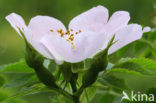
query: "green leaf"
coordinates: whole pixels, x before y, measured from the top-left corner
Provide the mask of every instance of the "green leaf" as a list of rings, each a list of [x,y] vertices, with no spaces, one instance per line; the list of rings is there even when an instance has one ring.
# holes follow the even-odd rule
[[[126,69],[130,71],[135,71],[140,73],[144,75],[155,75],[156,71],[156,61],[150,60],[151,59],[141,58],[135,58],[129,59],[131,58],[127,58],[125,59],[121,59],[120,63],[115,64],[112,68],[112,69],[115,68],[122,68]]]
[[[5,80],[3,76],[0,75],[0,87],[1,87],[5,84]]]
[[[32,84],[30,83],[38,81],[37,77],[32,74],[23,74],[23,75],[13,78],[7,78],[11,80],[7,80],[9,81],[5,84],[5,87],[10,88],[14,88],[18,89],[18,87],[21,87],[22,85],[22,87],[28,84]]]
[[[114,64],[113,64],[109,62],[107,66],[106,70],[108,70],[112,68]]]
[[[28,103],[22,99],[16,98],[14,99],[12,99],[5,102],[3,103]]]
[[[8,98],[8,93],[7,93],[4,91],[0,89],[0,103],[1,103]]]
[[[155,78],[156,80],[156,75],[150,75],[152,76],[142,74],[138,72],[134,71],[130,71],[126,69],[122,68],[116,68],[112,69],[106,72],[101,79],[102,80],[104,81],[102,82],[107,82],[107,85],[113,87],[111,88],[117,87],[115,88],[120,88],[122,90],[135,90],[144,91],[149,88],[150,88],[154,85],[156,85]]]
[[[72,103],[72,101],[70,101],[63,96],[61,95],[56,95],[52,97],[51,98],[51,103]]]
[[[124,89],[122,90],[127,89],[128,89],[128,87],[123,79],[122,79],[110,74],[104,74],[102,79],[97,80],[102,84],[105,85],[113,86],[111,87],[117,87],[119,89]]]
[[[86,88],[82,94],[80,100],[81,101],[83,101],[85,103],[90,103],[90,102],[96,94],[97,88],[93,86]],[[89,100],[88,101],[88,99],[89,99]]]
[[[5,67],[0,70],[0,74],[4,74],[5,77],[7,82],[6,83],[4,86],[4,87],[11,88],[15,88],[19,90],[19,89],[28,84],[31,84],[35,82],[35,83],[39,81],[38,80],[35,74],[33,69],[27,66],[24,60],[21,60],[18,62],[6,65]],[[1,79],[0,81],[0,85],[2,81],[3,82]]]
[[[37,84],[33,85],[29,87],[23,88],[19,91],[15,93],[13,94],[15,95],[10,96],[9,99],[13,99],[18,97],[27,96],[25,95],[30,95],[41,92],[43,90],[45,90],[45,85],[41,84]]]
[[[110,93],[109,94],[109,90],[108,92],[106,91],[101,90],[97,92],[97,93],[90,103],[114,103],[115,98],[116,96]]]
[[[32,68],[28,67],[25,61],[26,60],[20,60],[20,61],[15,63],[9,64],[0,70],[0,73],[13,73],[11,74],[16,73],[34,73],[34,70]]]
[[[156,29],[155,29],[152,31],[147,33],[146,35],[150,35],[148,37],[148,40],[153,41],[155,41],[156,35]]]

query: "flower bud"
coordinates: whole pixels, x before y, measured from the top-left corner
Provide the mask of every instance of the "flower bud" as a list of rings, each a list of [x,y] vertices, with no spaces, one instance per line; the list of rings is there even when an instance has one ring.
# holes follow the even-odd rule
[[[106,49],[103,50],[94,56],[93,60],[91,65],[84,75],[82,81],[82,87],[80,88],[85,88],[93,84],[97,79],[99,72],[100,72],[106,69],[106,68],[108,64],[108,50],[111,46],[112,45],[114,44],[113,41],[115,37],[115,35],[114,35],[108,44],[108,47],[107,45]]]

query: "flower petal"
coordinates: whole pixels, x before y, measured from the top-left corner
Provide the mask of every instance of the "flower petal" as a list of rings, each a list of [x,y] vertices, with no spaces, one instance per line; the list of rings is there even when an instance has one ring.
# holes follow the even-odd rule
[[[50,58],[48,59],[53,59],[54,57],[48,52],[50,51],[47,51],[43,45],[37,40],[32,37],[32,33],[30,29],[25,29],[27,30],[23,30],[25,31],[23,32],[27,40],[32,46],[34,48],[42,55],[45,57]]]
[[[111,54],[113,53],[124,46],[132,42],[141,38],[143,33],[143,31],[141,26],[137,24],[131,24],[129,25],[124,28],[120,30],[115,33],[115,40],[113,41],[117,41],[114,45],[110,46],[112,47],[110,48],[108,53]]]
[[[10,15],[6,16],[6,19],[11,25],[20,35],[21,36],[22,36],[19,30],[19,27],[22,31],[27,28],[23,19],[21,16],[15,13],[11,13]]]
[[[62,22],[52,17],[46,16],[37,16],[33,18],[32,18],[28,26],[29,30],[30,28],[32,32],[34,38],[39,39],[40,39],[46,34],[51,34],[49,35],[56,34],[57,32],[57,30],[63,29],[61,30],[66,31],[66,29],[64,25],[63,26]],[[51,31],[52,29],[52,33]]]
[[[63,38],[58,35],[46,35],[40,40],[41,44],[45,47],[45,49],[51,53],[51,55],[53,55],[56,62],[58,61],[62,61],[65,59],[62,57],[65,57],[63,56],[70,52],[70,50],[72,47],[72,45]]]
[[[113,36],[115,32],[124,27],[127,25],[130,19],[129,13],[125,11],[118,11],[114,13],[111,17],[106,25],[104,26],[102,31],[107,33],[112,36],[112,34]]]
[[[146,26],[143,30],[143,32],[147,32],[151,31],[151,28],[147,26],[147,28]]]
[[[97,31],[97,33],[106,22],[107,24],[108,15],[108,11],[105,7],[101,6],[96,6],[98,7],[95,7],[77,16],[70,21],[69,25],[69,29],[71,29],[75,30],[75,32],[79,30],[80,28],[83,31]]]
[[[55,59],[60,61],[62,60],[73,63],[79,62],[83,60],[92,56],[103,47],[104,42],[106,42],[105,38],[106,40],[107,38],[103,36],[105,35],[100,34],[96,34],[93,32],[83,32],[77,35],[76,35],[74,40],[75,50],[73,48],[71,44],[72,43],[67,42],[65,39],[60,37],[56,35],[46,35],[41,41],[41,42],[45,47],[46,48],[50,51],[53,56],[54,54]]]

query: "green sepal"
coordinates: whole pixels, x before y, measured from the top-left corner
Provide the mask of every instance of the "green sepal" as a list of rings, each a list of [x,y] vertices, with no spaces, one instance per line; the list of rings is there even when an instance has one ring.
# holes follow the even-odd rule
[[[71,63],[65,62],[63,64],[59,66],[60,70],[61,71],[65,81],[68,82],[70,81],[72,76]]]
[[[99,72],[100,72],[106,69],[106,68],[108,64],[108,52],[109,48],[116,42],[113,42],[115,37],[115,35],[114,35],[108,44],[106,48],[94,56],[91,64],[89,68],[85,73],[82,80],[82,88],[85,88],[93,84],[97,79]]]
[[[76,63],[72,63],[71,65],[71,69],[73,73],[78,73],[84,71],[84,65],[85,67],[84,62],[85,61],[83,61]]]

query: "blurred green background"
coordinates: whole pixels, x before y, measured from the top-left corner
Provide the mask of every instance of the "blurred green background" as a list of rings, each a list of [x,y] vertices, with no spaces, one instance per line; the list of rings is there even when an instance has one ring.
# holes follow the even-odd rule
[[[24,42],[11,26],[9,24],[5,19],[5,15],[6,16],[10,13],[14,12],[20,15],[25,19],[26,23],[27,24],[28,24],[30,19],[35,16],[38,15],[47,15],[52,16],[60,20],[67,26],[70,20],[75,16],[93,7],[98,5],[102,5],[108,8],[109,10],[110,15],[114,12],[118,10],[125,10],[130,12],[131,16],[131,22],[132,22],[153,27],[155,26],[154,20],[154,16],[156,16],[156,10],[155,12],[156,6],[156,0],[0,0],[0,64],[5,64],[11,62],[17,61],[18,60],[24,56]]]

